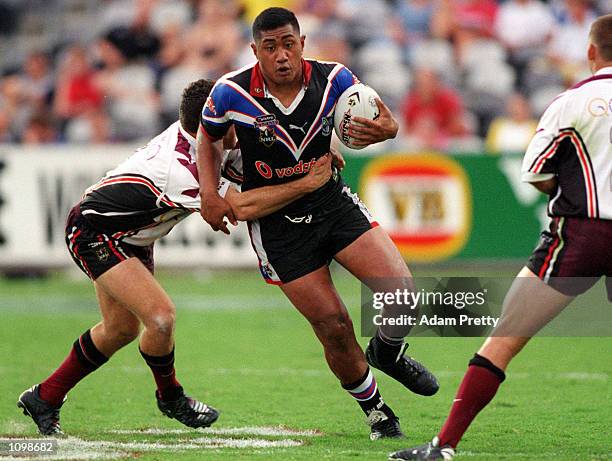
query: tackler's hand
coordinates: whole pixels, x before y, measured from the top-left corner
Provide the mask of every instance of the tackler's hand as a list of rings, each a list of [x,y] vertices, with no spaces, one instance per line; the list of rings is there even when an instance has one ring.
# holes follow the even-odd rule
[[[332,155],[329,152],[318,159],[311,168],[308,173],[304,178],[307,190],[311,192],[317,190],[328,182],[332,174]]]
[[[218,195],[215,190],[215,193],[203,194],[201,196],[201,209],[200,213],[203,218],[211,227],[215,231],[221,231],[229,235],[230,233],[225,220],[226,217],[233,225],[238,225],[231,206],[227,201]]]

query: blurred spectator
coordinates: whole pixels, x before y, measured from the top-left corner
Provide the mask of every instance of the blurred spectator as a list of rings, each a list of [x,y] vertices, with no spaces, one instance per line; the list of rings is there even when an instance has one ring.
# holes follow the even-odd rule
[[[518,93],[515,93],[508,98],[506,108],[506,116],[495,118],[489,128],[486,140],[486,148],[488,152],[501,153],[523,153],[534,134],[537,126],[537,121],[532,116],[529,104],[525,97]]]
[[[109,116],[103,110],[95,109],[89,109],[80,116],[72,119],[66,128],[65,133],[66,141],[71,143],[96,144],[108,143],[113,141],[112,124]]]
[[[0,35],[8,35],[14,32],[18,26],[19,12],[18,8],[15,1],[0,1]]]
[[[54,143],[59,140],[59,133],[55,122],[50,113],[46,112],[37,112],[29,119],[22,136],[22,143],[27,144],[45,144]]]
[[[0,144],[5,143],[9,143],[15,141],[10,130],[10,120],[8,114],[0,109]]]
[[[27,57],[23,67],[22,73],[25,96],[28,102],[33,106],[35,110],[41,110],[48,106],[52,98],[54,90],[54,79],[52,74],[48,56],[44,53],[40,52],[34,52]]]
[[[588,36],[591,23],[597,18],[589,0],[565,0],[565,7],[561,13],[553,30],[553,35],[549,50],[550,59],[564,79],[567,86],[590,74],[585,61],[585,51],[588,45]]]
[[[203,0],[199,3],[197,20],[187,32],[184,39],[187,52],[186,59],[189,65],[200,67],[201,76],[217,76],[230,71],[234,69],[234,62],[242,45],[240,29],[236,20],[238,12],[235,2],[231,0]]]
[[[59,67],[54,105],[55,114],[61,118],[66,119],[78,116],[92,109],[97,109],[101,107],[103,103],[103,97],[101,91],[96,85],[94,79],[95,74],[94,70],[89,62],[85,49],[79,45],[74,45],[67,50],[63,59]]]
[[[517,87],[524,88],[523,80],[526,68],[531,60],[538,56],[544,55],[547,42],[550,38],[554,23],[554,18],[548,7],[539,0],[509,0],[501,5],[495,25],[495,29],[497,37],[508,51],[510,63],[517,72]]]
[[[137,140],[153,136],[159,129],[158,103],[158,96],[154,89],[155,77],[154,72],[147,66],[138,62],[128,62],[126,58],[112,42],[107,40],[101,40],[98,44],[98,51],[102,69],[96,74],[94,82],[108,100],[110,114],[114,121],[118,140],[127,141]]]
[[[485,38],[490,38],[494,36],[494,28],[498,7],[497,3],[493,0],[440,0],[439,6],[435,10],[432,20],[432,33],[437,37],[452,40],[455,45],[459,62],[462,62],[465,50],[472,42]]]
[[[433,0],[400,0],[397,6],[396,13],[390,25],[392,27],[391,32],[395,41],[404,47],[407,61],[410,62],[411,58],[411,52],[414,45],[428,38],[430,33],[431,22],[434,10],[434,4]]]
[[[23,79],[17,74],[11,74],[0,80],[0,107],[5,115],[10,119],[10,132],[18,137],[24,130],[33,111],[33,107],[27,103],[27,94],[25,90],[25,85]]]
[[[142,57],[151,59],[156,55],[160,47],[160,40],[151,28],[150,21],[154,6],[156,2],[152,0],[136,0],[134,13],[129,24],[113,27],[106,35],[106,39],[114,45],[123,55],[126,59],[131,60]]]
[[[391,39],[387,26],[390,20],[393,16],[393,12],[390,7],[389,2],[382,0],[339,0],[336,8],[337,16],[346,26],[346,38],[354,51],[369,42],[382,41],[387,41]]]
[[[442,85],[436,73],[428,69],[417,69],[414,74],[413,85],[402,105],[402,116],[406,133],[410,136],[416,138],[419,144],[423,147],[445,148],[453,138],[468,134],[462,100],[459,95],[451,89]]]

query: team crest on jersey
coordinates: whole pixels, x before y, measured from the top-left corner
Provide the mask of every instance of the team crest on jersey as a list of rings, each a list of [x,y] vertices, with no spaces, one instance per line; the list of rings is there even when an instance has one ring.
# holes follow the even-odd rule
[[[333,123],[332,122],[332,118],[331,116],[329,117],[322,117],[321,121],[322,125],[321,132],[323,136],[330,136],[332,132]]]

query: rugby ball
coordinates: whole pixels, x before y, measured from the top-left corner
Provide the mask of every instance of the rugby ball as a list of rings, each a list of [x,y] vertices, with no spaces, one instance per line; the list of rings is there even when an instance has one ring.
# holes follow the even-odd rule
[[[354,116],[375,120],[379,115],[379,110],[377,105],[375,99],[379,97],[375,90],[368,86],[361,83],[357,83],[346,89],[339,98],[336,105],[334,117],[334,125],[335,131],[338,137],[344,145],[352,149],[362,149],[366,146],[353,146],[354,139],[348,133],[351,120]]]

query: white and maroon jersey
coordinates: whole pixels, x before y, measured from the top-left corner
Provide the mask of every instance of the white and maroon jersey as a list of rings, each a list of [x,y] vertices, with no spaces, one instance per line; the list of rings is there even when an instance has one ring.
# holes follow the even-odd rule
[[[537,131],[530,143],[523,161],[522,177],[525,182],[536,182],[557,177],[558,189],[549,199],[548,212],[550,216],[567,216],[593,218],[612,220],[612,67],[607,67],[600,70],[593,76],[577,84],[557,97],[546,110],[539,123]]]
[[[179,222],[200,208],[198,175],[196,166],[195,139],[181,127],[177,121],[114,169],[110,171],[97,183],[86,190],[80,206],[81,212],[92,225],[115,238],[134,245],[146,246],[165,235]],[[224,166],[219,187],[219,194],[223,197],[232,183],[239,184],[242,178],[242,164],[239,149],[225,151]]]

